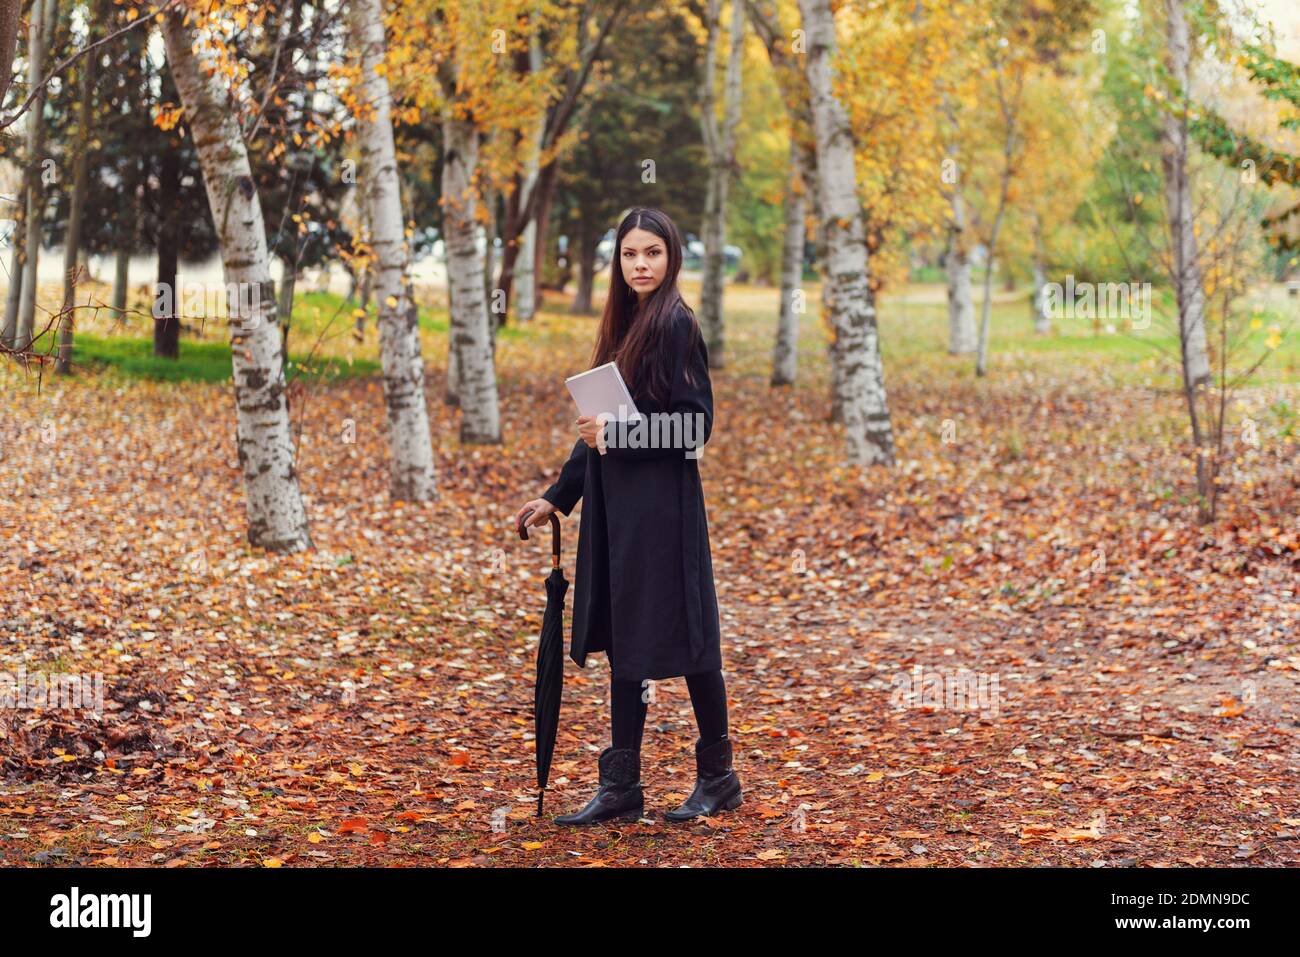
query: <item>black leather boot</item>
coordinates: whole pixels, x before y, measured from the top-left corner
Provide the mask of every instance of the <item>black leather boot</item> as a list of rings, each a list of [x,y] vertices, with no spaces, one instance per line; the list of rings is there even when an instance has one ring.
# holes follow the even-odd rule
[[[640,780],[640,755],[638,749],[615,749],[611,747],[604,750],[599,757],[599,789],[583,809],[575,813],[556,816],[554,823],[564,825],[591,825],[612,819],[634,821],[644,814],[643,795]]]
[[[702,748],[701,741],[697,738],[696,747],[697,778],[693,792],[681,806],[665,813],[665,820],[679,822],[703,815],[712,815],[721,810],[731,810],[743,803],[740,780],[732,768],[732,746],[729,738],[725,735],[720,740]]]

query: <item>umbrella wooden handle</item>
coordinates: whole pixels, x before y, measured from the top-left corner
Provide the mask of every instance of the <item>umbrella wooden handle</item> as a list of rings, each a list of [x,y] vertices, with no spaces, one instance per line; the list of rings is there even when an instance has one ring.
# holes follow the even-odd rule
[[[561,533],[559,520],[553,511],[549,516],[552,532],[553,567],[559,567],[561,547]],[[526,523],[535,510],[530,508],[521,517],[518,529],[521,539],[525,540],[529,539]]]

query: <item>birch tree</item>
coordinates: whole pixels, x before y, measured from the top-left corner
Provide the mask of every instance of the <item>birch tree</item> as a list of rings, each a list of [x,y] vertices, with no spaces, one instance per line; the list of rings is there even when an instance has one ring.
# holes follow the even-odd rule
[[[1031,214],[1033,239],[1031,311],[1034,323],[1034,332],[1038,335],[1045,335],[1051,332],[1052,322],[1047,300],[1047,271],[1043,227],[1040,215],[1035,211]]]
[[[834,19],[828,0],[799,0],[807,45],[805,62],[816,143],[818,192],[824,225],[824,294],[834,335],[832,351],[834,398],[839,404],[846,435],[847,462],[852,465],[894,464],[894,439],[884,380],[874,300],[868,282],[868,256],[862,212],[858,201],[853,139],[846,112],[833,91],[833,62],[837,48]]]
[[[530,321],[536,313],[537,243],[538,229],[535,215],[530,217],[520,233],[518,256],[513,265],[513,276],[516,318],[521,322]],[[527,145],[527,157],[520,187],[522,195],[531,196],[538,183],[545,128],[545,121],[539,120]],[[534,32],[529,41],[529,64],[531,73],[538,74],[542,71],[542,54],[540,41]],[[516,223],[510,221],[505,230],[507,247]],[[507,273],[506,253],[503,249],[502,275]],[[511,209],[519,204],[519,196],[515,196]],[[519,211],[515,210],[516,219]]]
[[[412,109],[438,117],[443,133],[442,175],[443,237],[447,257],[450,306],[450,349],[449,388],[461,410],[460,439],[467,443],[499,443],[501,438],[498,392],[493,352],[494,330],[488,308],[486,256],[476,248],[478,228],[490,220],[483,197],[506,187],[518,170],[521,161],[515,146],[520,135],[531,134],[545,109],[546,89],[516,70],[516,57],[527,52],[529,15],[536,0],[409,0],[400,7],[389,57],[393,75],[406,73],[393,95],[409,101]]]
[[[405,231],[392,124],[389,86],[385,74],[385,42],[382,0],[351,0],[350,23],[353,44],[361,60],[361,102],[357,104],[358,136],[362,159],[361,180],[370,232],[375,289],[378,302],[378,322],[390,456],[390,497],[410,502],[437,498],[436,476],[425,390],[425,375],[418,328],[418,311],[409,274],[410,250]]]
[[[791,146],[789,178],[785,199],[782,262],[781,296],[773,352],[772,386],[794,384],[797,374],[797,349],[799,318],[806,309],[802,280],[808,213],[820,224],[823,220],[818,209],[816,181],[817,160],[807,76],[787,33],[781,26],[780,13],[774,0],[747,0],[748,19],[765,46],[789,117]]]
[[[46,90],[43,80],[45,54],[51,41],[57,12],[55,0],[34,0],[30,17],[28,56],[28,86],[35,94],[28,113],[27,158],[27,172],[25,194],[25,255],[14,345],[19,351],[31,346],[34,331],[39,279],[38,272],[45,201],[43,159],[42,155],[45,129],[44,110]]]
[[[1195,224],[1191,175],[1188,162],[1190,141],[1188,121],[1191,44],[1183,0],[1165,0],[1166,22],[1166,67],[1177,99],[1176,108],[1166,112],[1164,120],[1164,144],[1162,159],[1173,282],[1179,317],[1178,326],[1185,383],[1193,391],[1211,382],[1205,322],[1206,303]]]
[[[986,42],[994,85],[997,113],[1000,123],[1001,151],[996,200],[992,220],[985,237],[986,258],[980,319],[976,351],[976,376],[986,376],[994,266],[1002,224],[1005,219],[1012,181],[1022,149],[1023,137],[1020,127],[1020,110],[1025,82],[1026,65],[1020,50],[1006,50],[1007,43],[996,29]]]
[[[262,211],[241,129],[221,72],[207,73],[205,57],[196,51],[196,33],[183,6],[161,13],[165,50],[198,155],[213,219],[219,235],[230,322],[238,455],[245,481],[249,544],[280,553],[311,548],[307,519],[298,486],[275,304],[271,289],[269,256]]]
[[[3,315],[0,319],[0,346],[11,347],[16,334],[17,318],[21,296],[21,276],[24,259],[23,236],[25,203],[20,199],[16,204],[15,225],[10,239],[11,245],[8,275],[8,291]],[[0,104],[2,104],[12,82],[12,67],[21,25],[21,0],[0,0]]]
[[[794,384],[797,372],[797,348],[799,328],[799,316],[803,309],[802,275],[804,262],[806,230],[806,173],[802,167],[800,147],[792,136],[789,175],[784,203],[784,230],[783,234],[780,308],[774,345],[771,385],[776,386]]]
[[[459,440],[468,443],[496,443],[501,441],[498,395],[487,300],[485,294],[485,261],[476,244],[478,194],[475,179],[479,154],[479,131],[467,119],[457,118],[449,108],[443,123],[444,160],[442,182],[445,236],[451,304],[450,333],[456,372],[455,394],[462,413]]]
[[[969,222],[961,181],[961,167],[958,143],[960,136],[955,107],[946,100],[943,113],[948,125],[945,164],[940,176],[949,210],[944,258],[949,320],[949,353],[955,355],[973,353],[977,346],[971,276]]]
[[[78,275],[78,258],[87,188],[87,179],[94,106],[94,92],[97,57],[89,54],[78,71],[80,105],[72,192],[65,241],[64,274],[64,295],[59,317],[58,352],[55,369],[58,374],[70,373],[74,338],[75,303]],[[87,38],[93,42],[94,34],[93,24]]]
[[[725,362],[724,351],[723,287],[725,266],[726,210],[731,171],[735,164],[736,129],[740,111],[741,77],[745,19],[743,0],[732,0],[729,49],[724,86],[723,120],[719,127],[714,90],[718,43],[721,32],[722,0],[708,0],[706,19],[707,36],[704,69],[701,85],[701,130],[708,158],[708,175],[706,201],[702,229],[705,248],[699,318],[708,349],[710,367],[721,367]]]

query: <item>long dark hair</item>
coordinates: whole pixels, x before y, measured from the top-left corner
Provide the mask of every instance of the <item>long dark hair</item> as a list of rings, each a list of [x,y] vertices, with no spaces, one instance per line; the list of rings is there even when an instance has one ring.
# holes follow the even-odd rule
[[[667,403],[674,360],[667,345],[674,315],[679,309],[687,312],[692,324],[691,350],[700,333],[694,314],[681,296],[677,282],[682,263],[682,243],[679,231],[671,219],[660,209],[637,207],[628,212],[618,227],[611,267],[609,289],[593,352],[591,368],[615,360],[631,392],[647,395],[662,405]],[[642,302],[624,279],[621,264],[622,243],[629,232],[638,227],[663,239],[669,260],[662,283]]]

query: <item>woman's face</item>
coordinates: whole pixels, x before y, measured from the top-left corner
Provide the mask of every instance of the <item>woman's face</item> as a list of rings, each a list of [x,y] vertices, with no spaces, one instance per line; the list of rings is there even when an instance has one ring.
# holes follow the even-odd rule
[[[666,244],[658,235],[640,228],[634,228],[627,233],[621,242],[620,257],[623,278],[630,288],[642,299],[658,288],[665,278],[668,262]]]

